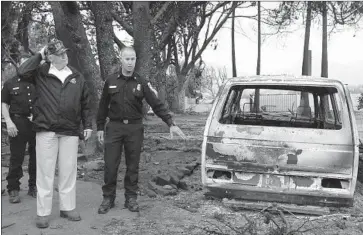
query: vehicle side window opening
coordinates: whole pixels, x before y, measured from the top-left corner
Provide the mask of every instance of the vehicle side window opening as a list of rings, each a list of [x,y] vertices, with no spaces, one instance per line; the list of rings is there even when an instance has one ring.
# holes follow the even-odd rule
[[[334,93],[333,98],[334,99],[333,104],[337,105],[336,106],[337,115],[336,115],[338,123],[341,124],[342,122],[341,114],[342,108],[342,101],[339,96],[338,93]]]
[[[342,128],[341,111],[342,104],[337,89],[333,87],[285,86],[254,86],[250,85],[246,86],[237,85],[232,87],[229,92],[223,108],[221,117],[219,121],[223,124],[249,125],[266,126],[296,127],[303,128],[328,129],[334,129],[338,130]],[[254,108],[255,93],[256,89],[260,89],[259,106],[256,111]]]
[[[315,93],[313,94],[314,102],[314,108],[315,112],[314,115],[315,113],[314,117],[317,119],[319,118],[321,114],[319,113],[321,113],[319,107],[319,98],[317,94]]]

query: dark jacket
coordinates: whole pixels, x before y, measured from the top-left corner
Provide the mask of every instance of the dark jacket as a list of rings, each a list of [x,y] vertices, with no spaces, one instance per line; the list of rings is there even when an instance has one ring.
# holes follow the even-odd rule
[[[147,80],[135,73],[130,77],[126,77],[116,72],[115,74],[109,75],[105,83],[99,105],[97,120],[97,130],[104,130],[106,119],[108,116],[112,120],[136,120],[144,118],[142,110],[143,104],[142,102],[144,98],[151,107],[156,115],[160,117],[169,126],[173,124],[172,117],[169,111],[150,88]]]
[[[72,71],[72,74],[67,77],[63,84],[56,76],[49,74],[50,63],[45,63],[40,66],[41,56],[39,53],[30,58],[21,65],[19,69],[19,75],[25,75],[35,71],[35,84],[37,97],[34,103],[33,112],[33,117],[34,129],[36,132],[45,131],[52,131],[61,134],[75,136],[79,135],[80,124],[82,119],[84,129],[92,129],[92,119],[89,93],[88,88],[82,75],[72,67],[68,66]]]

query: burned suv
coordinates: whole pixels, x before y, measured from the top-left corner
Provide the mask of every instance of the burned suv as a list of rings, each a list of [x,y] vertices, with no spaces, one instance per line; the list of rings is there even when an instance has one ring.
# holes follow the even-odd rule
[[[319,205],[351,206],[356,185],[359,156],[359,138],[351,99],[347,88],[338,80],[302,76],[298,77],[280,76],[256,76],[252,77],[234,78],[228,81],[220,91],[208,118],[205,128],[202,151],[202,184],[208,188],[210,194],[221,197],[228,197],[252,200],[283,202],[298,204]]]

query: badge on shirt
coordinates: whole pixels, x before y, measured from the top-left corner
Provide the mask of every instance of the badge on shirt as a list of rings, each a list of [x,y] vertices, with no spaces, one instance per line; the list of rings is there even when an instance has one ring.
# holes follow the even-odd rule
[[[14,87],[13,90],[18,90],[20,88],[18,87]]]
[[[109,86],[109,88],[116,88],[118,87],[114,85],[110,85],[112,86]]]
[[[141,91],[141,84],[138,84],[137,87],[137,91]]]
[[[73,84],[76,84],[76,80],[77,79],[73,78],[69,81]]]

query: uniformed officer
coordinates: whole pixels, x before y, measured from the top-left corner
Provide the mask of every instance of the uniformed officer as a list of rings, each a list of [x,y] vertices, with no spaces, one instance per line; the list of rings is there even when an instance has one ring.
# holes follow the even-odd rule
[[[8,182],[7,188],[9,195],[9,199],[10,203],[18,203],[21,201],[19,196],[20,184],[20,180],[23,175],[22,164],[23,164],[26,147],[28,143],[29,162],[28,169],[29,177],[28,186],[29,184],[28,196],[36,197],[37,193],[36,184],[36,157],[35,146],[36,142],[35,137],[35,133],[32,129],[32,107],[35,96],[35,88],[33,82],[33,77],[26,78],[18,75],[6,81],[2,89],[2,113],[5,120],[10,142],[10,160],[9,171],[6,179]],[[22,55],[19,62],[21,63],[28,59],[30,56],[26,55]]]
[[[103,214],[107,213],[114,205],[116,194],[117,173],[121,158],[122,148],[124,147],[127,168],[124,181],[125,193],[125,207],[134,212],[139,210],[137,202],[138,178],[140,155],[144,136],[144,132],[142,108],[143,107],[142,100],[145,98],[147,102],[152,108],[155,114],[161,118],[170,128],[171,135],[175,133],[185,139],[185,135],[174,123],[170,113],[162,102],[157,98],[150,85],[146,80],[134,72],[136,60],[136,55],[135,50],[131,47],[124,47],[121,52],[121,71],[111,75],[107,78],[104,86],[97,117],[98,140],[105,145],[104,157],[105,165],[104,173],[103,200],[99,208],[98,213]],[[105,123],[107,116],[110,120],[106,126],[104,138]]]

